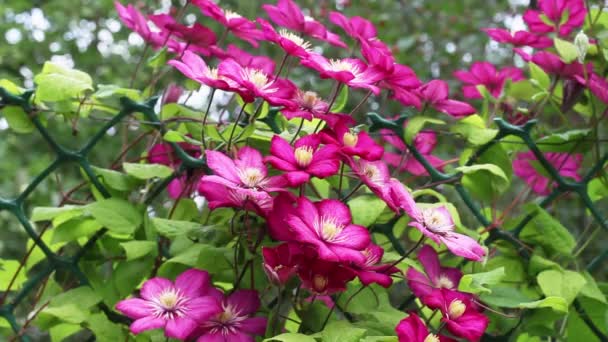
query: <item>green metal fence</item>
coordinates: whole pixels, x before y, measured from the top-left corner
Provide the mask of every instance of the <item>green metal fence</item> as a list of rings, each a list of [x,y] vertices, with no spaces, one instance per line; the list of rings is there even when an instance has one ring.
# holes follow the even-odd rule
[[[13,214],[35,244],[26,252],[25,261],[35,246],[45,254],[44,267],[35,274],[31,275],[20,290],[8,298],[17,275],[13,277],[6,292],[0,297],[0,316],[7,320],[15,333],[24,341],[29,341],[15,314],[15,309],[30,293],[36,289],[55,271],[62,270],[70,272],[78,281],[81,286],[88,286],[88,280],[79,266],[79,261],[106,231],[105,227],[99,230],[73,255],[68,256],[53,252],[49,246],[40,239],[45,229],[38,233],[30,222],[23,206],[36,187],[63,164],[71,163],[79,165],[92,185],[104,198],[110,198],[110,194],[94,172],[88,157],[105,133],[130,115],[136,113],[142,113],[149,124],[162,133],[166,130],[152,108],[157,100],[153,98],[144,103],[137,103],[125,98],[121,99],[121,109],[112,119],[107,122],[79,150],[70,150],[61,145],[53,138],[36,115],[37,111],[30,101],[34,91],[27,91],[22,94],[12,94],[0,87],[0,110],[5,106],[19,106],[29,115],[34,126],[56,155],[54,161],[37,176],[32,181],[19,195],[13,198],[0,198],[0,211],[4,210]],[[608,223],[590,199],[587,190],[589,182],[602,171],[608,160],[608,152],[584,176],[581,182],[575,182],[561,177],[559,173],[546,159],[530,135],[530,131],[536,122],[530,121],[522,126],[512,125],[501,119],[494,119],[499,131],[493,140],[479,148],[465,164],[472,165],[485,151],[509,135],[520,137],[533,153],[546,171],[558,185],[540,204],[544,209],[562,194],[570,192],[577,194],[598,224],[608,232]],[[424,166],[430,176],[431,181],[452,185],[481,226],[488,228],[493,226],[485,243],[490,244],[501,240],[512,244],[524,259],[529,259],[529,254],[518,238],[525,225],[533,218],[533,214],[528,215],[518,223],[515,229],[508,231],[494,225],[489,221],[461,183],[462,173],[445,174],[433,167],[413,145],[404,141],[414,158]],[[171,176],[159,183],[150,193],[144,202],[149,203],[160,194],[169,182],[187,169],[207,169],[205,161],[190,156],[177,143],[169,143],[182,161],[182,166]],[[370,130],[389,129],[402,138],[404,115],[396,120],[388,120],[376,114],[368,114],[371,124]],[[602,333],[583,310],[579,302],[575,300],[574,305],[581,317],[600,341],[608,341],[608,337]],[[403,254],[404,250],[399,241],[393,233],[392,226],[386,225],[375,228],[387,236],[397,251]],[[98,307],[115,323],[129,324],[129,319],[116,313],[102,302]],[[598,256],[586,267],[590,272],[596,270],[608,256],[608,248]],[[21,266],[16,272],[26,272]]]

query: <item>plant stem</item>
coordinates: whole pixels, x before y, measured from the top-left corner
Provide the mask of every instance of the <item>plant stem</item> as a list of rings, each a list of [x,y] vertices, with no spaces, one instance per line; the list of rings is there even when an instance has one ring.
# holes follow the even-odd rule
[[[232,140],[234,136],[234,134],[243,114],[246,106],[246,103],[244,103],[235,121],[230,134],[229,139],[227,143],[227,151],[229,152],[231,149]]]
[[[211,93],[209,97],[209,101],[204,115],[203,118],[201,132],[201,141],[205,150],[207,149],[207,146],[205,140],[205,129],[206,123],[210,109],[211,105],[213,101],[216,90],[216,88],[212,88],[212,89]]]

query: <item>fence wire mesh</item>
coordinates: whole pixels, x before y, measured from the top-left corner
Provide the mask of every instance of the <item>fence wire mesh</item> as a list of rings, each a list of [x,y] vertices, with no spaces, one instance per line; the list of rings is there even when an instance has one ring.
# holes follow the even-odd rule
[[[30,195],[41,183],[61,166],[68,163],[77,164],[82,170],[93,187],[106,199],[112,196],[95,173],[88,157],[107,132],[133,113],[142,113],[148,123],[162,134],[166,132],[163,124],[154,111],[155,97],[141,104],[126,98],[121,98],[121,109],[112,119],[108,121],[79,149],[71,150],[59,144],[41,122],[31,100],[34,91],[29,90],[21,94],[13,94],[0,87],[0,109],[6,106],[19,106],[27,113],[36,129],[55,154],[55,159],[27,185],[24,190],[15,197],[10,198],[0,197],[0,211],[8,211],[16,218],[34,244],[27,250],[23,260],[10,281],[6,291],[0,296],[0,316],[7,321],[18,338],[24,341],[30,341],[25,329],[29,323],[18,318],[15,313],[16,308],[34,291],[42,285],[55,271],[64,270],[72,274],[81,286],[87,286],[89,282],[79,263],[83,257],[106,232],[105,227],[99,230],[85,242],[79,250],[70,256],[55,252],[42,240],[42,235],[47,231],[48,225],[38,232],[28,218],[25,205]],[[545,157],[529,133],[536,123],[534,119],[521,126],[511,124],[498,117],[495,121],[499,131],[493,140],[479,148],[467,161],[465,165],[473,165],[479,157],[508,135],[521,138],[558,187],[540,202],[541,207],[546,208],[562,194],[573,193],[578,195],[599,226],[608,233],[608,222],[588,195],[588,183],[603,171],[608,159],[608,152],[587,172],[579,183],[562,177]],[[461,182],[462,173],[444,173],[435,167],[411,144],[402,139],[414,158],[425,167],[432,182],[452,186],[480,225],[490,230],[485,245],[502,241],[512,244],[523,258],[529,260],[530,254],[526,247],[518,238],[523,229],[534,217],[533,213],[526,216],[511,230],[502,229],[487,218]],[[159,183],[144,202],[149,203],[160,194],[169,182],[187,169],[202,169],[208,172],[205,160],[192,157],[176,143],[168,142],[182,162],[181,167],[172,175]],[[11,290],[19,273],[25,271],[23,265],[36,246],[44,253],[45,258],[36,273],[32,274],[18,291]],[[406,115],[392,121],[374,113],[369,113],[370,131],[389,129],[403,139],[404,134],[403,123]],[[573,305],[583,320],[600,341],[608,341],[608,337],[599,329],[576,299]],[[404,254],[405,250],[393,232],[391,224],[373,227],[386,236],[398,253]],[[102,302],[98,306],[113,323],[130,324],[129,319],[115,312]],[[586,268],[591,272],[597,270],[608,256],[608,248],[589,262]]]

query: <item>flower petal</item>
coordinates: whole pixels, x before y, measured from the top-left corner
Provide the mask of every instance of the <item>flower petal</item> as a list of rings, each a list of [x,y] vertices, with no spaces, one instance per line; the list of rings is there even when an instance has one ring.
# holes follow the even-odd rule
[[[160,293],[167,289],[173,288],[173,284],[170,280],[163,278],[159,277],[155,277],[148,280],[143,284],[140,293],[141,297],[147,300],[153,300],[157,298]]]
[[[131,298],[120,301],[116,305],[116,309],[125,315],[129,317],[134,319],[138,319],[147,316],[152,315],[153,310],[151,308],[150,302],[140,298]]]
[[[136,320],[130,325],[130,331],[134,334],[138,334],[144,331],[149,330],[161,328],[165,327],[166,321],[161,318],[157,318],[154,316],[147,316]]]

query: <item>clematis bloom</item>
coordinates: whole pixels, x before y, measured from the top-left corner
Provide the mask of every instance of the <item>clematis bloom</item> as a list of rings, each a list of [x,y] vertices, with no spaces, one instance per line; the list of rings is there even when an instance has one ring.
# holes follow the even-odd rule
[[[187,77],[202,84],[204,84],[210,87],[227,91],[231,91],[239,88],[239,84],[231,79],[220,75],[217,68],[209,68],[202,58],[190,51],[185,51],[180,60],[174,59],[169,61],[168,64],[174,67]]]
[[[302,282],[302,287],[307,289],[318,295],[323,296],[329,295],[346,290],[346,284],[355,278],[355,273],[349,268],[338,262],[333,262],[317,259],[310,259],[303,263],[297,272]]]
[[[553,46],[553,41],[548,37],[536,34],[526,31],[517,31],[513,33],[507,30],[498,28],[485,28],[481,30],[487,33],[486,34],[496,42],[510,44],[516,47],[527,46],[541,49]]]
[[[258,40],[262,39],[262,33],[257,28],[255,23],[237,13],[232,11],[223,9],[211,0],[193,0],[192,3],[199,8],[204,15],[211,18],[219,23],[237,37],[247,42],[255,47],[259,47]]]
[[[370,245],[363,250],[362,253],[365,257],[365,263],[361,265],[356,265],[352,267],[362,284],[367,286],[373,283],[376,283],[386,288],[391,287],[393,280],[391,274],[402,272],[398,269],[390,264],[383,264],[381,263],[384,251],[380,246],[370,243]]]
[[[266,157],[265,161],[269,163],[275,168],[286,172],[285,176],[290,186],[295,187],[308,182],[311,176],[321,178],[325,178],[333,175],[337,173],[339,168],[339,160],[337,159],[338,147],[331,145],[320,147],[320,138],[318,134],[312,134],[303,137],[297,140],[293,147],[284,139],[276,135],[272,138],[271,142],[270,151],[271,155]]]
[[[318,54],[311,53],[307,58],[301,61],[302,65],[313,69],[319,72],[320,77],[324,79],[330,78],[354,88],[362,88],[370,90],[376,95],[380,93],[380,88],[374,84],[382,79],[383,74],[376,69],[368,67],[365,63],[358,59],[353,58],[335,59],[329,60]]]
[[[290,108],[285,108],[281,113],[289,120],[296,117],[302,118],[307,120],[311,120],[315,117],[323,117],[329,110],[329,106],[327,102],[323,101],[323,99],[319,97],[317,93],[313,91],[305,91],[297,89],[292,100],[293,106]]]
[[[475,113],[477,110],[467,103],[450,99],[448,98],[449,94],[449,90],[447,82],[440,80],[433,80],[417,88],[417,93],[421,100],[438,111],[452,116],[456,118],[461,118]]]
[[[275,284],[285,284],[298,270],[303,258],[301,249],[299,245],[294,243],[284,243],[275,247],[262,247],[263,263],[264,271],[271,282]]]
[[[483,85],[494,98],[500,97],[502,93],[504,85],[507,79],[510,79],[515,82],[525,79],[523,73],[520,69],[513,67],[508,67],[498,70],[490,62],[474,62],[469,71],[461,70],[454,72],[454,76],[456,77],[464,83],[463,90],[464,96],[471,99],[482,98],[481,94],[476,87],[479,85]]]
[[[437,335],[430,332],[422,320],[414,313],[410,313],[409,316],[401,320],[395,329],[400,342],[451,342],[456,340],[440,335]]]
[[[320,132],[321,139],[324,143],[338,146],[342,154],[349,157],[358,156],[366,160],[374,161],[380,159],[384,152],[384,148],[376,143],[369,135],[367,132],[363,131],[358,132],[350,128],[346,125],[345,120],[339,120],[333,125],[332,129],[326,129]]]
[[[517,154],[516,158],[513,162],[513,166],[514,174],[525,181],[531,188],[536,193],[544,196],[549,195],[552,189],[557,185],[554,181],[539,173],[534,166],[538,161],[533,152],[522,152]],[[571,178],[577,181],[583,180],[579,172],[583,156],[580,154],[571,155],[567,153],[555,152],[549,152],[544,154],[545,159],[556,169],[561,176]]]
[[[424,269],[424,274],[412,267],[409,268],[406,275],[408,286],[417,298],[421,300],[432,293],[434,289],[439,289],[444,288],[452,290],[456,290],[462,277],[462,273],[458,268],[446,267],[441,266],[437,253],[430,245],[424,245],[418,253],[418,259]]]
[[[220,312],[210,319],[200,325],[195,335],[198,336],[197,342],[221,342],[228,341],[255,342],[254,336],[263,336],[265,332],[267,324],[267,319],[263,317],[255,317],[254,315],[261,305],[257,291],[253,290],[244,290],[240,289],[228,295],[224,295],[217,291],[214,292],[214,296],[221,302],[221,307]]]
[[[356,39],[360,41],[368,41],[377,37],[377,33],[376,29],[370,21],[364,18],[357,16],[351,17],[349,18],[338,12],[332,11],[329,15],[329,20],[334,24],[340,27],[351,37]]]
[[[284,29],[281,29],[277,32],[270,23],[258,17],[257,21],[260,25],[265,39],[281,47],[287,54],[301,58],[306,58],[312,51],[310,43],[297,34]]]
[[[131,298],[120,301],[115,308],[125,315],[135,320],[130,327],[131,333],[138,334],[147,330],[163,328],[167,337],[185,340],[196,328],[200,324],[222,311],[218,300],[211,295],[211,285],[208,273],[200,270],[191,269],[179,275],[174,282],[164,278],[157,277],[147,280],[142,286],[140,293],[141,298]]]
[[[583,0],[539,0],[537,5],[540,11],[530,9],[525,12],[523,18],[531,31],[541,33],[557,32],[562,36],[567,36],[575,29],[579,27],[584,23],[587,10]]]

